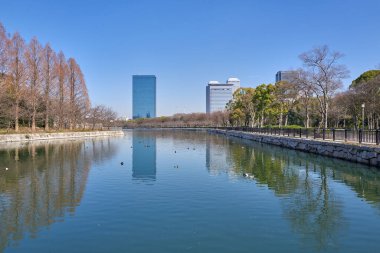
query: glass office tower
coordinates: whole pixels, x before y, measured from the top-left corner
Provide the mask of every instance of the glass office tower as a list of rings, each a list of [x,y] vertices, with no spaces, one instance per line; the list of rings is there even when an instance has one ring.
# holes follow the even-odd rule
[[[133,91],[133,119],[142,118],[152,118],[156,117],[156,75],[133,75],[133,83],[132,87]]]
[[[295,81],[298,76],[299,78],[299,72],[297,71],[278,71],[276,74],[276,82],[283,81],[290,82],[290,83]]]

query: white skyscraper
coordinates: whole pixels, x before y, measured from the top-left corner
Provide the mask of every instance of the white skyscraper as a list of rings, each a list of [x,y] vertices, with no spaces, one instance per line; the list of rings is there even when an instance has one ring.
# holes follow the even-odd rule
[[[206,112],[209,113],[217,111],[224,111],[226,108],[227,103],[233,98],[233,94],[236,90],[240,88],[240,80],[237,78],[229,78],[225,84],[222,84],[217,81],[211,81],[209,82],[207,87],[206,88]]]
[[[227,84],[233,84],[233,90],[234,88],[233,92],[234,92],[238,89],[240,88],[240,80],[237,78],[235,78],[231,77],[233,78],[229,78],[228,77]]]

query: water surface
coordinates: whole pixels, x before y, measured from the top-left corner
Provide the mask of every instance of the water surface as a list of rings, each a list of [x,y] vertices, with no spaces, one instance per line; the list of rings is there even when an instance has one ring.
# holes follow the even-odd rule
[[[379,170],[348,162],[218,135],[210,135],[204,132],[163,130],[143,131],[127,131],[124,137],[97,138],[88,140],[36,142],[28,144],[8,144],[0,146],[0,252],[221,252],[377,252],[379,248],[380,214],[380,175]]]

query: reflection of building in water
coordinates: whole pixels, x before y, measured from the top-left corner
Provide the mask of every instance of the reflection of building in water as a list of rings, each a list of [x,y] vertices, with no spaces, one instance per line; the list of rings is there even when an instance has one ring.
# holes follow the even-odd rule
[[[0,150],[0,168],[9,167],[8,171],[0,170],[0,252],[3,252],[6,247],[14,244],[28,234],[32,237],[36,237],[41,227],[50,225],[65,216],[66,212],[74,213],[82,198],[92,162],[106,159],[115,154],[116,148],[106,138],[88,141],[53,142],[33,143],[23,147],[15,147],[11,149]],[[102,156],[98,157],[99,152],[102,152]]]
[[[132,166],[133,173],[132,175],[133,179],[144,180],[156,180],[156,134],[151,132],[139,131],[134,131],[133,134],[133,168]]]
[[[229,171],[231,166],[229,162],[228,154],[226,146],[226,138],[223,136],[221,137],[214,135],[208,137],[206,143],[206,166],[210,174],[216,175],[222,172],[224,173]]]

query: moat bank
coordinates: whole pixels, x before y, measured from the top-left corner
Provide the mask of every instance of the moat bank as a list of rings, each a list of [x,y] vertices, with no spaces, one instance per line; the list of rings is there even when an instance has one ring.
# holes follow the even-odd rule
[[[41,133],[19,134],[10,134],[0,135],[0,143],[13,142],[20,142],[40,140],[66,139],[87,138],[97,137],[104,136],[119,136],[124,135],[124,132],[120,130],[116,130],[118,131],[102,131],[80,132],[72,132],[50,133]]]
[[[380,147],[355,144],[331,142],[331,141],[314,140],[308,139],[279,136],[271,136],[262,134],[242,132],[240,131],[228,130],[210,129],[209,132],[212,133],[222,134],[235,137],[242,138],[264,143],[276,145],[297,150],[313,153],[360,163],[378,167],[380,167]]]

